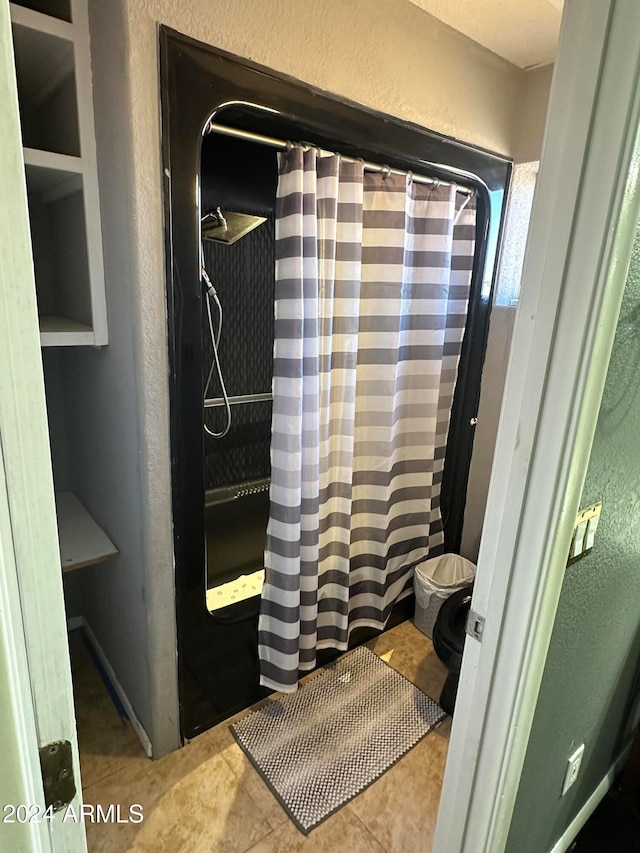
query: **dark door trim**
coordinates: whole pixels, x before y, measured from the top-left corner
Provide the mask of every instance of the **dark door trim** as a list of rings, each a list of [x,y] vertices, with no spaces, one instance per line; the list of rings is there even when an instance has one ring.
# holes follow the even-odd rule
[[[207,663],[207,644],[212,622],[205,604],[204,501],[201,359],[202,355],[201,326],[202,295],[198,259],[199,222],[196,183],[200,173],[202,132],[211,113],[224,114],[224,124],[273,136],[308,141],[328,149],[418,172],[425,161],[447,165],[427,172],[446,179],[449,166],[477,175],[478,204],[477,249],[473,272],[469,316],[464,338],[443,480],[442,496],[446,550],[459,549],[474,431],[471,421],[476,416],[491,304],[491,292],[483,292],[483,271],[490,214],[502,221],[512,163],[504,158],[364,107],[161,27],[160,38],[163,164],[168,323],[171,451],[181,729],[188,739],[241,708],[229,707],[223,713],[210,707],[194,685]],[[492,191],[502,191],[500,204],[493,204]],[[262,695],[259,689],[244,702],[255,701]]]

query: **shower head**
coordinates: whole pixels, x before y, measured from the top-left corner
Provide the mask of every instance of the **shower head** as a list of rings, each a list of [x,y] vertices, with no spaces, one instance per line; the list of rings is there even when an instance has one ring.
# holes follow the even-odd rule
[[[202,238],[227,245],[231,245],[243,237],[248,233],[266,221],[265,217],[233,212],[222,213],[220,206],[213,212],[207,213],[202,219],[201,224]]]

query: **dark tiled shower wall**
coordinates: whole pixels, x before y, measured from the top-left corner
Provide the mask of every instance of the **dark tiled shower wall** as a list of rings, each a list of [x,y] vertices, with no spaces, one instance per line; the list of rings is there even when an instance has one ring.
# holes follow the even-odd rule
[[[228,396],[270,393],[272,380],[274,319],[275,268],[274,240],[275,234],[275,218],[272,213],[264,223],[230,246],[204,241],[204,253],[206,266],[223,308],[223,324],[219,350],[220,361]],[[231,430],[223,439],[216,439],[205,434],[205,486],[206,490],[270,476],[271,401],[233,405]],[[206,313],[203,309],[203,389],[213,357]],[[225,424],[224,408],[205,410],[206,426],[219,432]],[[207,397],[222,396],[215,370]],[[212,303],[214,325],[217,329],[217,311]],[[250,210],[237,210],[244,213],[254,213]]]

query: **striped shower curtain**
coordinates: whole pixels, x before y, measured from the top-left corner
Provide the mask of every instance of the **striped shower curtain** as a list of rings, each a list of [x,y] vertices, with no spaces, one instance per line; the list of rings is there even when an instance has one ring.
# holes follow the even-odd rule
[[[439,500],[451,406],[468,306],[475,233],[475,200],[449,184],[434,187],[412,181],[411,176],[365,172],[363,163],[296,145],[280,155],[276,215],[276,278],[271,497],[259,631],[261,684],[282,691],[296,690],[299,671],[313,669],[318,648],[347,649],[350,632],[360,625],[383,629],[394,604],[411,592],[412,567],[427,556],[443,552],[443,530]]]

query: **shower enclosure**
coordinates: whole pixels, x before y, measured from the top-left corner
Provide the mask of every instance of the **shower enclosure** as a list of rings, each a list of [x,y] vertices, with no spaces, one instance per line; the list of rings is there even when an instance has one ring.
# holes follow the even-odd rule
[[[512,165],[504,159],[338,99],[165,29],[161,30],[161,41],[167,273],[173,478],[173,498],[179,669],[182,736],[190,737],[261,698],[267,691],[259,687],[257,622],[269,501],[275,254],[276,149],[249,135],[306,142],[347,155],[446,180],[458,169],[477,177],[466,180],[476,189],[478,204],[475,257],[469,310],[452,413],[441,495],[446,551],[459,549],[491,298],[491,287],[504,200]],[[225,432],[227,413],[222,389],[215,370],[204,402],[204,392],[214,356],[199,265],[200,217],[217,209],[264,218],[263,222],[231,245],[203,240],[203,260],[222,307],[223,321],[218,353],[231,413],[231,427],[221,439],[205,434],[202,420],[213,433]],[[249,139],[204,132],[211,117],[218,123],[247,132]],[[411,613],[413,603],[406,599],[392,614],[389,625]],[[367,630],[358,628],[351,639],[354,645],[368,638]]]
[[[203,238],[203,261],[216,290],[224,318],[217,353],[228,401],[228,410],[218,372],[214,368],[204,402],[204,422],[210,431],[204,435],[204,451],[207,608],[214,613],[232,604],[259,595],[262,579],[262,556],[269,509],[269,496],[272,362],[273,358],[274,253],[274,209],[276,182],[274,153],[253,144],[213,135],[203,138],[201,161],[201,213],[213,210],[249,214],[260,224],[231,244]],[[215,360],[207,311],[202,311],[202,375],[204,391]],[[229,416],[232,424],[225,436],[217,438],[210,435],[224,432]],[[213,310],[215,333],[217,329],[216,306]]]

